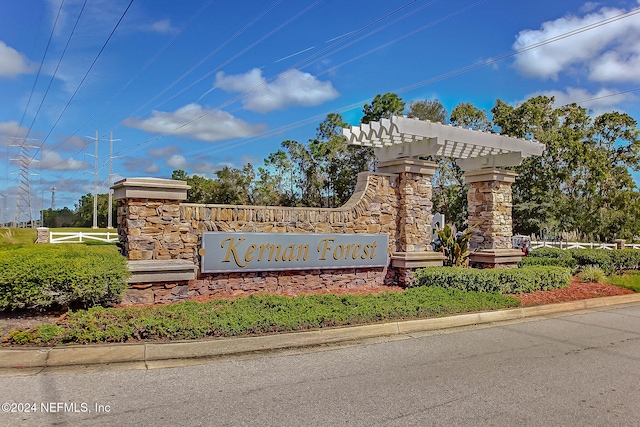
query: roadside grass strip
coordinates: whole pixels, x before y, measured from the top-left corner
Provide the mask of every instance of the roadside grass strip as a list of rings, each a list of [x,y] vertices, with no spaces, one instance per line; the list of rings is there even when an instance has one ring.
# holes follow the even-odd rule
[[[69,313],[55,324],[44,324],[32,329],[11,331],[7,344],[24,344],[49,345],[128,342],[144,340],[175,340],[198,339],[209,337],[231,337],[306,330],[443,316],[453,314],[517,307],[521,304],[516,298],[488,292],[480,293],[435,287],[417,287],[401,292],[388,292],[376,295],[308,295],[293,297],[270,295],[257,295],[231,300],[221,299],[202,303],[189,301],[171,305],[140,308],[108,308],[96,307]]]
[[[613,275],[609,277],[609,279],[613,285],[623,287],[631,290],[637,293],[640,292],[640,271],[628,271],[620,275]]]

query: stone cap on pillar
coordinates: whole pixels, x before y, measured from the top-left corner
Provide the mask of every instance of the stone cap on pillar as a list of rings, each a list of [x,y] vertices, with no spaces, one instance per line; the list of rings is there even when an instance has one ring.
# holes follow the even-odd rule
[[[497,181],[513,183],[518,174],[514,171],[491,168],[489,169],[480,169],[467,172],[464,175],[464,180],[468,183],[478,182],[493,181]]]
[[[141,199],[174,200],[186,200],[187,196],[187,192],[191,187],[184,181],[168,179],[152,178],[127,178],[116,182],[111,188],[114,190],[114,199],[136,198]]]
[[[382,173],[389,173],[398,174],[403,172],[407,172],[433,176],[438,165],[434,162],[420,159],[408,158],[398,159],[378,162],[376,166],[378,171]]]
[[[406,268],[420,268],[436,266],[442,267],[446,257],[441,252],[431,251],[424,251],[420,252],[393,252],[391,255],[391,262],[393,267]]]

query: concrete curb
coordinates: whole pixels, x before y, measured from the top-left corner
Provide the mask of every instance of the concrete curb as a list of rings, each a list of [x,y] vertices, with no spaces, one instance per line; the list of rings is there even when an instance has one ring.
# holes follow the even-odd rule
[[[83,346],[71,346],[47,348],[0,348],[0,368],[9,369],[38,368],[140,362],[155,362],[167,360],[204,358],[261,351],[302,347],[377,337],[399,335],[527,318],[600,307],[605,307],[640,302],[640,294],[629,294],[618,296],[597,298],[564,303],[451,316],[445,317],[359,326],[260,336],[196,341],[179,341],[167,343],[111,344]]]

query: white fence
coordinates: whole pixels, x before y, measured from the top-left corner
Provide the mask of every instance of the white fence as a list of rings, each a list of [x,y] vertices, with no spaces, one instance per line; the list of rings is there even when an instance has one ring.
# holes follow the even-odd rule
[[[90,241],[98,241],[108,243],[114,243],[118,242],[118,232],[108,232],[104,233],[94,232],[50,232],[49,239],[49,243],[57,244],[58,243],[80,243]]]
[[[616,250],[616,243],[591,243],[579,242],[557,241],[531,241],[531,249],[546,248],[544,247],[550,248],[571,249],[575,248],[584,249],[594,249]],[[636,249],[640,249],[640,244],[626,244],[624,248]]]

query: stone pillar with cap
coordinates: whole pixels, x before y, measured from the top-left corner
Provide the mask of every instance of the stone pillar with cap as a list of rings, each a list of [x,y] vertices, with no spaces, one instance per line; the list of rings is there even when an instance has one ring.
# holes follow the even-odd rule
[[[516,267],[523,255],[521,250],[513,249],[511,242],[512,232],[512,191],[511,186],[517,176],[516,172],[494,168],[469,171],[465,173],[464,178],[468,185],[468,225],[475,228],[470,240],[469,248],[472,252],[469,258],[470,265],[474,267],[487,268],[507,268]]]
[[[113,187],[114,197],[117,201],[117,218],[120,250],[130,260],[155,260],[184,259],[192,261],[196,255],[197,247],[196,243],[183,241],[182,235],[190,231],[190,223],[182,222],[180,216],[180,202],[186,200],[188,187],[187,182],[167,179],[149,178],[128,178],[115,183]]]
[[[391,249],[391,265],[396,271],[396,278],[399,285],[404,286],[411,286],[415,269],[430,266],[442,266],[444,258],[441,253],[433,251],[431,246],[432,238],[431,224],[433,216],[432,211],[432,190],[431,179],[435,172],[437,164],[433,162],[412,158],[410,159],[401,159],[379,162],[377,168],[379,172],[397,174],[398,202],[397,210],[398,216],[396,247]]]
[[[36,228],[37,232],[37,237],[35,243],[49,243],[50,239],[50,229],[47,227],[38,227]]]

